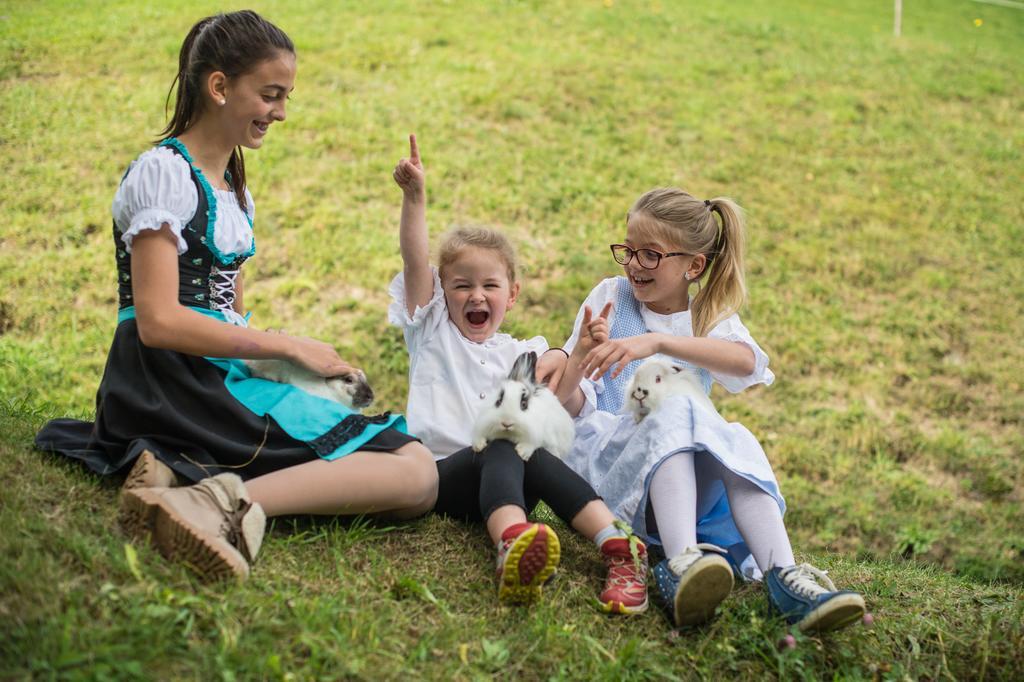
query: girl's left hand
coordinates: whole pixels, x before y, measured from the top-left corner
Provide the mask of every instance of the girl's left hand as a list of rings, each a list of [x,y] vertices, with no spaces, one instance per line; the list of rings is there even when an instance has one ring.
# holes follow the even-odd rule
[[[659,335],[654,333],[648,333],[642,335],[625,338],[611,339],[597,346],[587,354],[582,363],[583,375],[595,380],[604,375],[612,366],[616,366],[610,377],[616,378],[630,362],[646,358],[659,353]]]

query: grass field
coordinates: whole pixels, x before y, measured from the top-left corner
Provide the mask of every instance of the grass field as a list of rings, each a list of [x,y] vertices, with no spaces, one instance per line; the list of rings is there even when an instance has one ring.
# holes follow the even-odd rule
[[[504,228],[519,246],[526,268],[524,295],[506,331],[561,341],[590,286],[616,271],[605,245],[622,237],[624,212],[639,194],[655,185],[679,185],[699,196],[731,195],[749,211],[749,301],[743,319],[772,358],[776,385],[735,396],[715,393],[721,412],[759,435],[779,476],[797,556],[829,569],[836,582],[864,592],[877,623],[776,651],[785,625],[769,616],[761,587],[742,587],[708,628],[674,633],[657,612],[633,620],[607,619],[590,607],[602,575],[595,551],[563,528],[564,566],[539,608],[509,611],[495,604],[491,551],[482,531],[432,517],[399,527],[303,519],[276,522],[248,584],[207,588],[144,547],[127,547],[115,528],[117,481],[104,482],[31,448],[33,433],[53,415],[90,416],[117,308],[108,209],[120,173],[165,124],[163,106],[182,38],[195,19],[226,7],[204,2],[0,2],[0,426],[0,677],[262,679],[449,677],[596,678],[722,677],[1018,679],[1024,662],[1024,350],[1024,158],[1024,11],[960,0],[907,0],[901,39],[892,37],[892,2],[721,2],[256,2],[253,6],[288,31],[299,50],[299,75],[288,118],[246,162],[257,205],[258,257],[247,266],[246,294],[256,322],[337,342],[342,356],[366,368],[385,408],[403,409],[407,361],[399,330],[386,325],[387,283],[400,266],[397,245],[398,192],[389,175],[410,131],[418,133],[427,166],[432,234],[460,222]]]

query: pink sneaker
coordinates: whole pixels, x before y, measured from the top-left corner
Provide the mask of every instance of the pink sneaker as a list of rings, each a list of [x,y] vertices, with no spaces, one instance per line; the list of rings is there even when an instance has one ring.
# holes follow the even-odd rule
[[[648,604],[647,587],[648,559],[646,547],[643,542],[636,540],[636,556],[630,551],[630,540],[626,538],[610,538],[601,545],[600,550],[607,568],[607,572],[604,589],[599,598],[602,610],[609,613],[627,614],[638,614],[646,611]]]
[[[540,599],[542,587],[553,574],[560,560],[560,544],[553,530],[544,524],[536,523],[519,523],[511,526],[502,533],[502,543],[497,556],[498,600],[504,604],[530,604]]]

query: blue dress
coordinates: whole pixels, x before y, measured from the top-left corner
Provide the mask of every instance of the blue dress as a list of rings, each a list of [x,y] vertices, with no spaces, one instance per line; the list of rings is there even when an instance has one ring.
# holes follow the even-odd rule
[[[582,385],[588,404],[576,421],[576,439],[566,462],[592,484],[615,515],[630,522],[636,532],[649,542],[660,544],[656,534],[648,530],[648,501],[651,478],[664,459],[681,452],[706,452],[726,468],[748,480],[773,497],[784,514],[785,504],[767,456],[755,437],[739,423],[731,423],[685,396],[670,397],[637,425],[632,415],[623,412],[625,388],[640,362],[635,360],[614,380],[607,373],[595,383],[585,379]],[[592,310],[600,310],[609,299],[615,302],[609,335],[613,338],[625,338],[653,331],[691,335],[688,312],[664,317],[640,307],[625,276],[603,281],[586,300]],[[727,548],[748,578],[759,578],[759,572],[732,518],[723,482],[719,479],[697,481],[702,491],[697,530],[698,540]],[[715,379],[734,392],[754,383],[771,383],[775,377],[767,368],[767,357],[734,315],[716,326],[707,336],[746,343],[753,349],[758,364],[753,375],[743,379],[715,376],[701,368],[700,372],[707,392]],[[582,318],[582,309],[572,338],[565,346],[574,348]]]

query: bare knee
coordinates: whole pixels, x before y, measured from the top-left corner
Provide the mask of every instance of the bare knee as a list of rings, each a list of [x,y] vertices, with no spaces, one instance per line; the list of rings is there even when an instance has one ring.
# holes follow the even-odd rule
[[[434,507],[438,490],[438,477],[436,464],[432,454],[423,444],[417,442],[407,444],[398,449],[395,453],[403,462],[404,491],[400,503],[391,515],[402,519],[414,518],[426,513]]]

